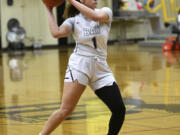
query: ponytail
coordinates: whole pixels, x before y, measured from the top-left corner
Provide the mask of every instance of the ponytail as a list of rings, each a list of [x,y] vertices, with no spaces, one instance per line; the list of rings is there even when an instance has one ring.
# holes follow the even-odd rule
[[[80,13],[80,11],[75,8],[71,3],[68,8],[67,14],[68,18],[71,17],[73,17]],[[79,0],[75,0],[79,2],[81,1]]]

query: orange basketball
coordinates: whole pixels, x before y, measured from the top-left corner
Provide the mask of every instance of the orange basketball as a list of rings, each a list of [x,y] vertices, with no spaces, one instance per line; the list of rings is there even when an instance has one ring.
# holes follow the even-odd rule
[[[44,4],[48,5],[46,6],[51,6],[56,7],[60,5],[65,1],[63,0],[42,0]]]

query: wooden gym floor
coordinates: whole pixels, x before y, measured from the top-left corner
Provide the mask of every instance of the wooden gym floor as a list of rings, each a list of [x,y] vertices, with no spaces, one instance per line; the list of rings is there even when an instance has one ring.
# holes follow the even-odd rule
[[[120,87],[123,98],[126,105],[127,111],[125,122],[119,135],[180,135],[180,52],[171,52],[163,53],[161,48],[144,48],[134,45],[128,45],[124,46],[116,45],[108,46],[108,63],[114,74]],[[54,111],[59,108],[61,101],[61,96],[65,71],[69,57],[73,49],[62,48],[59,50],[43,50],[28,52],[24,52],[21,56],[20,53],[1,54],[0,61],[0,135],[38,135],[49,115]],[[88,87],[85,91],[72,115],[59,126],[51,135],[106,135],[110,113],[106,107],[95,95]],[[17,63],[16,67],[8,66],[13,60]]]

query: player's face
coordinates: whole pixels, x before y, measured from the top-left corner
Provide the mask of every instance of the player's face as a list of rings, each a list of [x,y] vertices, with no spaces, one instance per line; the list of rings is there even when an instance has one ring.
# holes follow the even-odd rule
[[[90,8],[94,9],[95,7],[96,9],[97,4],[97,0],[82,0],[81,2]]]

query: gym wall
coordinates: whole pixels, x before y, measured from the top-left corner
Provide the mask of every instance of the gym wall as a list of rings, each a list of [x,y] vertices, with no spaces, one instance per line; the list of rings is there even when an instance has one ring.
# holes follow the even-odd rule
[[[55,45],[58,43],[57,39],[52,38],[52,37],[50,34],[47,18],[47,14],[46,13],[45,8],[41,0],[13,0],[13,5],[9,6],[7,5],[7,1],[9,0],[0,0],[0,9],[1,17],[0,15],[1,26],[2,44],[2,48],[6,48],[7,46],[6,36],[7,30],[7,24],[9,19],[14,18],[18,19],[20,23],[21,26],[25,28],[27,34],[27,38],[25,41],[25,45],[27,46],[31,46],[33,42],[39,42],[43,44],[44,45]]]

